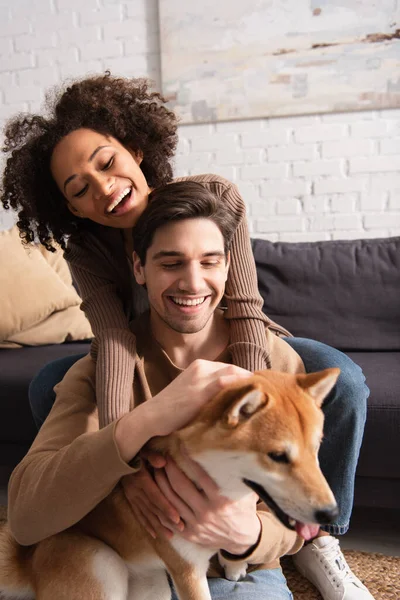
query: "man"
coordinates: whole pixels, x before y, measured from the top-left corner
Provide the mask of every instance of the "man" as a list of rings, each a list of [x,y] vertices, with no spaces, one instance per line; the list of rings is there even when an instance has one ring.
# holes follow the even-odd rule
[[[94,366],[90,358],[83,359],[72,368],[58,388],[56,403],[29,453],[13,474],[10,484],[10,523],[17,540],[28,545],[68,527],[81,518],[109,493],[122,477],[138,471],[137,463],[132,461],[145,442],[154,435],[165,435],[189,421],[201,406],[228,380],[249,373],[224,363],[229,362],[229,329],[219,307],[229,266],[229,243],[234,231],[223,207],[200,185],[182,181],[152,193],[149,206],[135,229],[134,273],[139,284],[146,286],[150,304],[150,315],[132,324],[137,340],[137,356],[131,412],[99,432],[94,393]],[[268,520],[270,515],[257,513],[255,503],[233,503],[220,498],[216,490],[207,495],[196,489],[170,460],[165,463],[150,458],[157,468],[154,482],[143,468],[125,484],[126,494],[130,496],[135,514],[153,535],[177,531],[197,543],[221,547],[229,561],[244,557],[251,565],[275,567],[255,570],[241,583],[233,584],[220,577],[209,580],[213,598],[281,599],[291,597],[276,561],[282,554],[298,550],[300,545],[296,535]],[[295,372],[303,369],[302,362],[289,344],[268,330],[273,368]],[[341,584],[345,594],[336,598],[366,600],[372,597],[342,562],[338,568],[346,571],[349,584]],[[335,598],[333,593],[324,591],[324,598]],[[203,473],[203,482],[207,487],[207,477]],[[306,563],[310,562],[306,546]]]
[[[354,475],[365,418],[365,403],[369,392],[365,385],[361,370],[344,354],[318,342],[296,338],[287,338],[285,343],[271,334],[271,328],[267,333],[272,351],[273,369],[287,371],[299,371],[303,367],[297,362],[300,354],[308,372],[315,371],[338,365],[342,371],[339,382],[324,404],[325,420],[325,441],[321,449],[321,467],[333,489],[341,509],[341,522],[320,530],[317,539],[303,548],[294,558],[296,566],[319,589],[325,600],[370,600],[372,596],[351,571],[340,550],[338,540],[329,534],[344,534],[347,530],[352,504]],[[170,227],[163,226],[163,220],[168,213],[160,199],[146,210],[135,229],[135,276],[138,283],[146,285],[150,300],[152,316],[168,323],[170,328],[176,327],[169,309],[174,307],[160,301],[163,295],[162,282],[157,295],[154,291],[154,281],[158,280],[157,252],[166,252],[164,260],[166,267],[173,270],[169,279],[172,289],[177,289],[180,272],[189,271],[189,262],[184,251],[181,257],[175,255],[173,250],[168,265],[167,254],[171,244],[169,237],[176,242],[185,238],[184,224],[179,223],[179,235],[174,237]],[[159,526],[158,520],[148,507],[156,503],[164,512],[163,524],[168,510],[176,518],[173,508],[158,491],[149,476],[143,471],[137,476],[152,502],[132,502],[136,515],[152,531]],[[180,293],[183,298],[201,298],[204,277],[196,281],[187,281]],[[197,318],[195,313],[191,321],[189,315],[180,317],[180,334],[184,333],[190,322],[193,328]],[[184,348],[188,351],[188,359],[199,355],[198,351],[190,354],[190,336],[185,336]],[[165,339],[163,345],[168,354],[173,352],[174,343]],[[195,187],[191,193],[190,184],[186,183],[187,203],[196,193]],[[136,485],[130,490],[136,501],[140,484],[136,480]],[[298,352],[297,356],[289,354],[286,342]],[[169,194],[174,195],[174,187],[168,186]],[[167,497],[173,497],[173,491],[169,488]],[[172,204],[179,205],[179,199],[175,198]],[[167,191],[161,193],[166,199],[169,195]],[[168,528],[163,528],[164,534],[168,534]],[[200,237],[200,230],[193,235]],[[129,488],[125,486],[126,492],[129,497]],[[168,488],[163,482],[163,491]],[[157,233],[157,244],[153,241]],[[184,486],[181,479],[179,485]]]

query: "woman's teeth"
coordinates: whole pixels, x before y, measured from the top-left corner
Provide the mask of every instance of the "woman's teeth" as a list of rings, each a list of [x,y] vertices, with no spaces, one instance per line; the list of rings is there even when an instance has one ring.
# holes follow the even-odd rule
[[[185,306],[195,306],[203,303],[204,302],[206,297],[204,297],[193,299],[188,299],[173,297],[171,297],[174,303]]]
[[[131,188],[130,187],[121,192],[121,193],[112,203],[107,209],[107,213],[108,213],[112,212],[121,201],[131,192]]]

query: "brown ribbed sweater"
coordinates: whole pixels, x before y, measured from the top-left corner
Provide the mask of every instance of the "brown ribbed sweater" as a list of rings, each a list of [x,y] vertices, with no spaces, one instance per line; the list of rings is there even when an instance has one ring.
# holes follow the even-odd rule
[[[96,393],[101,427],[105,426],[129,410],[129,396],[133,378],[135,347],[135,338],[129,329],[129,322],[147,307],[147,299],[142,289],[134,280],[125,251],[123,237],[121,230],[93,224],[78,242],[70,240],[68,249],[65,256],[70,265],[73,277],[83,301],[82,308],[89,320],[95,337],[92,346],[92,355],[96,360]],[[180,179],[200,182],[216,196],[236,216],[237,226],[231,248],[231,263],[225,293],[227,308],[226,316],[230,323],[231,352],[233,363],[251,371],[270,368],[269,350],[265,334],[265,326],[269,321],[262,311],[262,299],[258,291],[256,270],[251,247],[245,212],[245,205],[235,185],[217,175],[200,175]]]
[[[56,402],[27,454],[12,474],[9,485],[8,517],[11,530],[17,541],[23,545],[31,545],[72,526],[82,519],[110,494],[123,476],[136,472],[140,466],[140,460],[134,468],[121,459],[115,437],[115,422],[99,430],[99,421],[95,395],[95,379],[97,372],[93,359],[88,355],[75,363],[55,389],[57,393]],[[134,358],[134,383],[130,385],[128,409],[132,409],[157,394],[183,371],[177,367],[151,335],[147,316],[136,321],[131,325],[137,335],[137,343]],[[259,503],[258,511],[262,529],[259,544],[245,560],[256,568],[277,568],[280,556],[297,552],[302,546],[302,539],[293,531],[288,530],[273,517],[265,505]],[[270,344],[273,369],[295,373],[304,371],[297,355],[287,343],[268,330],[267,335]],[[222,570],[214,559],[209,576],[223,576]],[[226,350],[216,360],[230,362],[230,353]]]

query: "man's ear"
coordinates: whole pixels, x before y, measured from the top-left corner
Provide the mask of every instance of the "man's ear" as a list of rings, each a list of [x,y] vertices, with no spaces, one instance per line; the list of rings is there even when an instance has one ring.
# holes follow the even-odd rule
[[[134,250],[133,255],[133,270],[136,281],[139,285],[144,285],[146,282],[144,267],[143,267],[139,257],[137,253]]]

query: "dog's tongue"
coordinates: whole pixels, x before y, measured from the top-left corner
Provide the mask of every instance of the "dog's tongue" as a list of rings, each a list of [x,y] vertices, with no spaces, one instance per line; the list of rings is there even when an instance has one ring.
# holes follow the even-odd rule
[[[308,524],[297,521],[296,522],[296,526],[295,526],[297,534],[307,541],[313,538],[317,535],[320,528],[319,525],[313,524]]]

